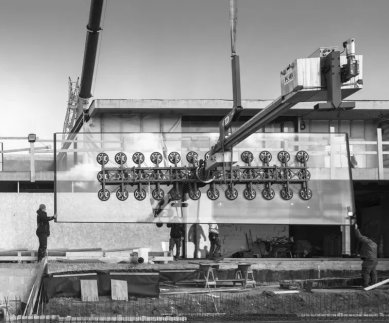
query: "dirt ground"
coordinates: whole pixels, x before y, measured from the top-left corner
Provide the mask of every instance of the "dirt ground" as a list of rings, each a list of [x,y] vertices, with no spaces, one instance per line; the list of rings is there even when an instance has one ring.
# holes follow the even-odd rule
[[[99,302],[83,302],[79,299],[61,298],[52,298],[44,307],[44,314],[56,314],[62,316],[105,316],[162,315],[182,315],[186,316],[207,315],[226,315],[231,317],[257,315],[303,316],[318,315],[330,316],[343,315],[357,315],[389,317],[389,286],[370,291],[365,291],[359,288],[354,288],[338,290],[313,290],[309,292],[301,291],[295,294],[274,294],[280,289],[276,286],[269,286],[246,289],[230,288],[222,292],[215,289],[205,291],[201,288],[183,288],[171,287],[162,285],[160,298],[131,298],[128,302],[122,301],[113,301],[108,297],[100,297]]]

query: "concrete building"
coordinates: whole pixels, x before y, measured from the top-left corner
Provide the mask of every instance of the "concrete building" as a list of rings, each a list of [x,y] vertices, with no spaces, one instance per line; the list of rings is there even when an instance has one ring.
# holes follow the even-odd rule
[[[389,258],[389,236],[384,234],[389,228],[389,217],[385,211],[388,202],[389,190],[389,158],[385,148],[389,134],[386,117],[386,111],[389,107],[389,101],[374,101],[356,101],[356,109],[349,111],[321,112],[313,110],[314,103],[303,103],[299,104],[267,126],[262,132],[325,133],[334,132],[347,133],[351,158],[353,184],[357,217],[362,227],[362,231],[379,241],[379,256]],[[83,131],[86,127],[95,132],[218,132],[218,121],[231,110],[232,102],[227,100],[94,100],[89,111],[90,119],[83,124],[79,131]],[[35,212],[41,202],[47,204],[49,212],[54,209],[54,165],[53,154],[43,154],[36,151],[33,155],[33,164],[30,155],[18,156],[4,153],[1,159],[0,184],[0,212],[5,235],[0,245],[0,249],[10,249],[21,248],[36,249],[38,244],[35,234],[36,219]],[[161,241],[168,241],[169,232],[166,227],[158,228],[153,224],[109,223],[63,223],[52,225],[52,233],[49,242],[49,249],[66,248],[122,248],[148,245],[154,250],[161,250]],[[350,233],[345,227],[326,225],[237,225],[227,224],[220,227],[223,243],[223,254],[229,254],[246,248],[245,234],[251,234],[253,238],[270,239],[279,236],[292,236],[298,240],[309,240],[317,249],[317,256],[336,257],[347,251],[351,253],[355,249]],[[242,102],[245,110],[235,128],[267,106],[272,101],[264,100],[250,100]],[[192,250],[189,242],[186,247],[187,256],[190,257]],[[345,247],[345,238],[349,245]]]

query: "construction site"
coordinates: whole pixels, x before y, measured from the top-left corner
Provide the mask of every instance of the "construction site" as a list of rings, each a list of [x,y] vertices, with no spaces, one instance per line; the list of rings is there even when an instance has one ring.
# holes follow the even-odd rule
[[[248,0],[222,1],[226,25],[216,30],[228,34],[227,52],[229,85],[230,99],[138,98],[103,99],[94,90],[100,51],[104,51],[103,35],[109,27],[103,20],[120,19],[106,11],[118,4],[102,0],[84,0],[84,25],[71,24],[81,34],[86,34],[84,54],[71,52],[83,62],[79,78],[69,78],[63,125],[46,138],[33,131],[16,136],[0,132],[0,210],[2,233],[0,241],[0,322],[205,322],[282,322],[318,321],[337,322],[389,322],[389,117],[389,99],[353,99],[374,81],[367,58],[359,49],[355,35],[331,34],[333,45],[309,43],[313,51],[290,58],[279,69],[279,97],[275,99],[246,99],[237,42],[240,36],[238,12],[252,10]],[[179,43],[169,54],[180,59]],[[170,11],[174,1],[166,0],[164,9]],[[128,32],[129,43],[139,29]],[[171,75],[166,75],[160,82],[169,84]],[[255,64],[261,67],[267,62],[259,59]],[[263,51],[270,57],[275,52]]]

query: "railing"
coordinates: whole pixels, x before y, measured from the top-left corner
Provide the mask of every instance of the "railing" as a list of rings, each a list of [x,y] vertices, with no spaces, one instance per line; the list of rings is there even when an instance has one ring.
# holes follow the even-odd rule
[[[353,139],[349,139],[350,164],[354,180],[362,179],[367,180],[382,180],[389,179],[389,141],[383,141],[382,134],[382,129],[378,127],[377,131],[376,140]],[[11,162],[9,156],[16,154],[24,154],[24,159],[30,161],[29,169],[23,170],[31,172],[31,181],[35,180],[35,164],[38,156],[53,154],[53,140],[45,140],[37,139],[36,143],[31,143],[29,148],[12,148],[16,145],[11,144],[12,149],[5,149],[4,146],[9,146],[9,141],[25,141],[23,146],[26,146],[27,137],[2,137],[0,144],[0,172],[5,171],[19,171],[15,169],[9,170]],[[326,164],[330,164],[333,168],[346,166],[348,162],[343,156],[347,156],[347,151],[338,151],[329,145],[326,149],[327,153]],[[314,156],[316,154],[307,152]]]
[[[27,137],[1,137],[2,142],[0,144],[0,172],[14,173],[21,172],[30,172],[30,181],[34,182],[36,178],[36,172],[45,171],[52,171],[53,167],[46,167],[47,169],[40,167],[36,168],[36,163],[43,160],[50,164],[54,160],[53,153],[54,153],[53,146],[53,140],[49,140],[37,138],[33,142],[29,142]]]

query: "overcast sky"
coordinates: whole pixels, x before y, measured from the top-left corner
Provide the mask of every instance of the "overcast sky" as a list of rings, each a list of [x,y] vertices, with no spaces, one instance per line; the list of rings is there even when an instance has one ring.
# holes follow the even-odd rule
[[[230,61],[229,0],[108,0],[105,10],[95,80],[91,91],[96,98],[126,99],[232,99]],[[296,58],[306,57],[319,47],[328,46],[341,46],[342,42],[351,37],[356,38],[357,54],[364,54],[364,89],[350,98],[357,99],[389,99],[388,89],[389,27],[389,0],[238,0],[237,50],[241,61],[242,99],[274,99],[280,95],[279,71]],[[90,3],[88,0],[0,0],[0,91],[1,97],[0,136],[24,136],[34,131],[42,138],[52,138],[52,133],[61,132],[67,106],[68,76],[75,80],[81,73]]]

